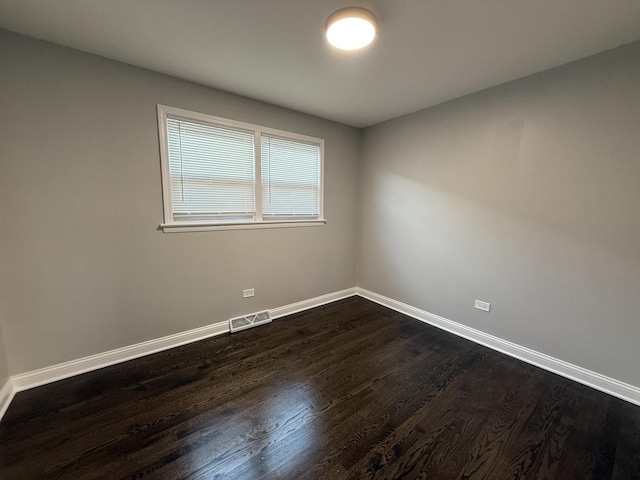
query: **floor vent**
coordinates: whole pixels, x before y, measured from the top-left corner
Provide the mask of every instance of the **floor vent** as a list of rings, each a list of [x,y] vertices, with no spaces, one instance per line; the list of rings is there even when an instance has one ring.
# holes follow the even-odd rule
[[[272,321],[268,311],[259,312],[240,317],[230,319],[229,322],[231,334],[232,333],[243,330],[249,328],[268,323]]]

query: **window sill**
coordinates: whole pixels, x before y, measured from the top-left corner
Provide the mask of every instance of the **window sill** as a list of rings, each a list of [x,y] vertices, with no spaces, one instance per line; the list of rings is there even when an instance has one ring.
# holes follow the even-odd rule
[[[201,223],[182,223],[160,224],[160,228],[165,233],[179,233],[226,230],[264,229],[275,228],[290,228],[301,227],[322,226],[328,222],[324,219],[316,220],[302,220],[249,222]]]

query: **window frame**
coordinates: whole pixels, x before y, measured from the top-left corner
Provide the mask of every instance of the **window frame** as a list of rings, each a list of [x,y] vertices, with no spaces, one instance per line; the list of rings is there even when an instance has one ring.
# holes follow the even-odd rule
[[[163,207],[164,222],[159,226],[165,233],[263,228],[286,228],[324,225],[327,221],[324,217],[324,139],[309,136],[229,119],[169,106],[158,104],[157,111],[160,152]],[[254,220],[189,221],[175,222],[174,217],[171,193],[171,181],[168,148],[167,121],[168,117],[210,125],[237,129],[252,132],[254,139],[255,200],[256,214]],[[303,142],[319,146],[320,154],[320,168],[319,213],[317,217],[310,217],[298,219],[281,217],[273,220],[267,220],[263,219],[262,198],[261,139],[263,133],[285,139]]]

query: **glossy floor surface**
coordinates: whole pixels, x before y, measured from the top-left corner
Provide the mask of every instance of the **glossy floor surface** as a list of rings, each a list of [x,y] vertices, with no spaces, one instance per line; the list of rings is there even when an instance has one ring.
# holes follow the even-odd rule
[[[265,479],[595,479],[640,480],[640,408],[495,352],[409,318],[355,296],[233,335],[224,335],[96,371],[18,394],[0,425],[0,478],[5,479]]]

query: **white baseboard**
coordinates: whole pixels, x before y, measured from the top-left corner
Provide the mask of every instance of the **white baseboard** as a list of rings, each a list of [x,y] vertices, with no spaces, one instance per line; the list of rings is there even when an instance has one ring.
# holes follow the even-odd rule
[[[12,380],[9,378],[0,390],[0,419],[1,421],[10,404],[15,394],[15,389],[14,389]]]
[[[357,289],[354,287],[320,296],[269,310],[270,315],[272,319],[278,318],[296,313],[323,305],[356,295]]]
[[[354,287],[268,310],[274,319],[357,295],[449,332],[539,367],[635,404],[640,406],[640,388],[625,383],[530,349],[477,330],[428,312],[367,290]],[[0,391],[0,421],[16,392],[25,390],[126,361],[218,335],[229,332],[228,320],[210,325],[86,357],[13,376],[5,384]]]
[[[228,320],[210,325],[136,344],[93,355],[13,376],[11,378],[16,392],[25,390],[112,365],[155,353],[224,333],[229,331]]]
[[[640,388],[572,364],[475,329],[398,301],[361,288],[357,288],[357,295],[394,310],[469,340],[554,373],[640,406]]]
[[[225,321],[148,341],[89,356],[17,375],[11,377],[12,389],[17,392],[32,388],[112,365],[169,349],[217,335],[229,332],[228,320]],[[339,300],[356,294],[356,287],[335,292],[269,310],[272,318],[277,318]]]

